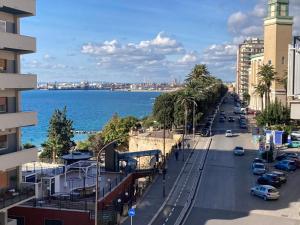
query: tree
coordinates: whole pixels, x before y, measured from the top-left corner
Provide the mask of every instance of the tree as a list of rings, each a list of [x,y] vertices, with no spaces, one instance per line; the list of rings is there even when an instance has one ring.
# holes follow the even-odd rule
[[[196,64],[191,72],[187,77],[186,81],[187,83],[192,81],[199,80],[204,77],[206,77],[210,75],[210,72],[208,70],[206,65],[204,64]]]
[[[41,155],[42,158],[52,158],[53,162],[55,162],[56,158],[68,153],[73,144],[72,138],[74,137],[73,130],[73,121],[67,118],[67,110],[65,106],[62,110],[56,109],[53,114],[50,120],[49,125],[47,138],[46,142],[42,144],[43,150],[42,154]]]
[[[260,83],[255,87],[255,92],[260,96],[261,100],[261,110],[265,109],[264,108],[263,99],[264,95],[266,92],[266,88],[264,84]]]
[[[122,118],[120,117],[116,114],[117,115],[114,115],[110,121],[106,124],[101,133],[104,143],[105,144],[106,144],[112,141],[117,140],[118,140],[119,147],[120,146],[126,149],[128,148],[128,143],[129,133],[131,129],[137,129],[140,125],[138,120],[134,117],[129,116],[129,117]]]
[[[153,113],[155,120],[161,124],[163,124],[165,120],[166,122],[166,126],[167,128],[171,128],[173,124],[174,118],[174,106],[176,99],[176,95],[173,93],[166,93],[157,97],[153,107]]]
[[[288,108],[282,105],[283,104],[276,99],[275,102],[269,104],[267,108],[259,115],[256,118],[257,122],[259,126],[265,126],[267,123],[269,127],[270,126],[278,125],[289,124],[290,120],[290,112]]]
[[[265,85],[266,89],[266,96],[265,94],[266,100],[266,105],[267,107],[270,103],[270,99],[271,87],[272,83],[275,79],[276,73],[274,69],[273,65],[268,64],[264,64],[259,68],[259,72],[258,73],[260,82],[264,85]]]

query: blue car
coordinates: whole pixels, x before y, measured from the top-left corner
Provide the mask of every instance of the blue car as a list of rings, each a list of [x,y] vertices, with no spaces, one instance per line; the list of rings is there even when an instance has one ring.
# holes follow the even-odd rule
[[[279,161],[275,166],[276,169],[286,171],[295,171],[296,169],[296,165],[294,161],[290,160],[281,160],[283,161]]]

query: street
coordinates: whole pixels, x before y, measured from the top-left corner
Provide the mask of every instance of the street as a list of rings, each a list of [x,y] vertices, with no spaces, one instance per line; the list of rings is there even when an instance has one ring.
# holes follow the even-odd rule
[[[266,201],[250,195],[250,188],[255,185],[257,177],[251,174],[251,162],[257,155],[257,151],[252,141],[251,133],[242,132],[238,126],[238,122],[230,123],[227,121],[224,123],[219,123],[217,119],[213,129],[215,133],[202,174],[199,187],[191,209],[186,218],[184,225],[200,225],[204,224],[208,225],[231,224],[252,224],[267,225],[300,224],[300,206],[299,202],[300,194],[299,188],[300,184],[300,170],[289,174],[287,183],[280,188],[280,199],[276,201]],[[246,150],[244,156],[234,156],[232,151],[235,146],[243,146]],[[233,101],[223,105],[221,109],[226,112],[227,116],[233,111]],[[224,133],[227,129],[232,129],[236,135],[233,137],[225,137]]]

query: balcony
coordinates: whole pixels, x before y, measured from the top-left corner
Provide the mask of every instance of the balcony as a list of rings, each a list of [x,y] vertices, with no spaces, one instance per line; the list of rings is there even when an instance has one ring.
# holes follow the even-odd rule
[[[34,0],[0,0],[0,11],[1,11],[17,15],[21,17],[28,16],[32,16],[36,14],[36,1]]]
[[[17,34],[4,32],[0,32],[0,50],[3,49],[1,50],[13,51],[22,54],[30,53],[34,53],[36,50],[36,40],[35,38]]]
[[[37,124],[37,113],[35,112],[18,112],[16,113],[8,113],[0,114],[0,130],[10,129],[15,128],[21,127],[32,126]]]
[[[35,197],[35,184],[25,183],[23,183],[19,185],[21,186],[13,189],[0,189],[0,210],[6,209],[25,202]]]
[[[23,89],[27,90],[34,89],[37,87],[37,76],[35,75],[25,75],[6,73],[0,73],[0,89]]]
[[[32,148],[28,149],[25,149],[11,153],[2,155],[0,157],[0,171],[4,171],[10,168],[13,168],[21,165],[27,163],[32,162],[37,160],[37,155],[38,151],[37,148]]]

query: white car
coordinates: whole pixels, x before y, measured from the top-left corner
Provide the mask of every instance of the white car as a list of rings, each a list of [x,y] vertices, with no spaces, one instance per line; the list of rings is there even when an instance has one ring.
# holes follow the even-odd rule
[[[291,136],[297,139],[298,140],[300,140],[300,131],[293,131],[291,134]]]
[[[241,156],[245,154],[244,148],[239,146],[236,146],[233,151],[234,155],[239,156]]]
[[[225,136],[228,137],[232,137],[233,135],[232,131],[230,130],[228,130],[225,132]]]
[[[268,185],[256,185],[255,187],[251,188],[251,192],[250,190],[251,195],[257,196],[263,198],[265,201],[270,200],[277,200],[280,196],[279,192],[275,187]]]
[[[265,173],[266,173],[267,170],[266,169],[265,165],[263,163],[255,162],[252,164],[252,173],[255,175],[261,175]]]

